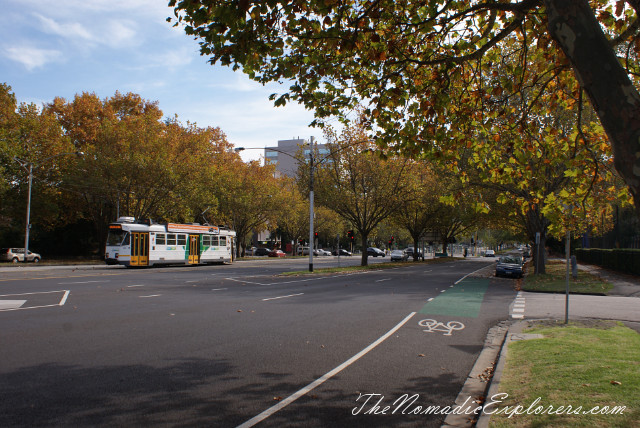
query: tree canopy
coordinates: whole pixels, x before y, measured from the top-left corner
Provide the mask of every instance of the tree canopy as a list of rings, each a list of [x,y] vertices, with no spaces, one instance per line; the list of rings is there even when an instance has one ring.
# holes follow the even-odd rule
[[[184,25],[186,33],[199,39],[201,52],[212,62],[240,69],[258,82],[291,81],[285,93],[272,95],[277,106],[294,100],[315,111],[318,124],[331,115],[346,119],[356,106],[365,106],[364,114],[379,145],[415,156],[426,154],[437,156],[451,145],[451,131],[474,128],[490,133],[504,109],[495,103],[497,98],[522,98],[518,105],[511,105],[520,121],[526,122],[536,109],[554,110],[558,103],[534,93],[521,97],[534,84],[540,89],[536,92],[554,94],[566,89],[571,95],[572,105],[578,111],[585,108],[589,100],[611,145],[616,168],[630,189],[637,207],[640,211],[640,102],[637,55],[640,50],[638,16],[640,1],[576,0],[465,1],[444,0],[399,2],[392,0],[299,0],[287,1],[171,0],[178,25]],[[585,144],[591,144],[578,133],[576,139]]]

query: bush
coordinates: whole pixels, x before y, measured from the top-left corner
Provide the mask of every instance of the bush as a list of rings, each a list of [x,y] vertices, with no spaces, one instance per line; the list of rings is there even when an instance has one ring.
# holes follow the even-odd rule
[[[640,275],[640,250],[634,249],[576,249],[576,256],[579,262],[590,264],[598,265],[605,268],[625,273],[636,275]]]

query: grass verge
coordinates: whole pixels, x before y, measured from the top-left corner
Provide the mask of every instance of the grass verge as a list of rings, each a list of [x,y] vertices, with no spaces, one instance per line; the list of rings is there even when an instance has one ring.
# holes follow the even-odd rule
[[[517,427],[640,427],[640,334],[617,322],[596,320],[566,325],[543,325],[527,332],[542,334],[545,338],[514,342],[509,345],[506,363],[499,387],[500,392],[508,394],[502,403],[492,407],[492,410],[510,408],[503,414],[493,414],[490,421],[491,428]],[[583,414],[597,408],[601,410],[622,406],[626,407],[621,414]],[[553,405],[554,412],[546,410],[533,415],[538,406],[548,409]],[[516,414],[512,411],[516,405],[522,406],[521,414]],[[514,413],[511,418],[507,413]],[[531,406],[538,399],[538,403]]]
[[[366,266],[349,266],[325,268],[314,268],[314,272],[304,271],[305,270],[297,271],[284,272],[280,275],[303,275],[312,274],[335,273],[345,273],[361,271],[387,269],[407,266],[411,266],[417,264],[433,264],[449,262],[455,259],[449,257],[441,257],[443,258],[429,259],[422,261],[390,262],[378,263]]]
[[[546,266],[546,273],[534,275],[530,274],[526,275],[522,285],[522,290],[526,291],[543,292],[550,292],[565,293],[566,285],[566,264],[559,261],[549,261]],[[570,293],[579,294],[593,294],[606,295],[609,291],[613,289],[613,285],[597,276],[584,271],[578,271],[578,277],[574,280],[571,275],[569,279],[569,285]]]

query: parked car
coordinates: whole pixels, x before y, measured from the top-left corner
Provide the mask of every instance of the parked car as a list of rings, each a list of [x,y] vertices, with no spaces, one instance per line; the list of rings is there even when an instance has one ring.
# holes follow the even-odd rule
[[[268,248],[258,248],[253,251],[253,255],[256,256],[268,256],[270,251]]]
[[[381,256],[379,257],[385,257],[385,252],[375,247],[368,247],[367,250],[367,255],[375,257]]]
[[[485,257],[496,257],[495,251],[493,250],[486,250],[484,256]]]
[[[391,261],[404,261],[408,260],[409,257],[406,251],[402,250],[393,250],[390,255],[391,259]]]
[[[330,256],[332,252],[322,249],[323,248],[319,248],[314,250],[314,255],[317,256]]]
[[[305,255],[309,255],[309,247],[300,247],[299,249],[298,247],[297,254],[298,256]]]
[[[520,257],[515,256],[511,255],[501,256],[496,265],[495,277],[504,276],[511,276],[519,278],[523,278],[523,268]]]
[[[14,263],[23,262],[24,260],[24,248],[2,248],[0,251],[0,261],[9,261]],[[28,251],[27,257],[27,261],[36,263],[40,262],[42,258],[40,254]]]
[[[274,250],[273,250],[268,253],[268,257],[285,257],[286,255],[282,250],[278,249]]]
[[[352,254],[352,253],[344,249],[339,249],[341,250],[334,250],[332,254],[334,255],[347,256],[351,256]]]

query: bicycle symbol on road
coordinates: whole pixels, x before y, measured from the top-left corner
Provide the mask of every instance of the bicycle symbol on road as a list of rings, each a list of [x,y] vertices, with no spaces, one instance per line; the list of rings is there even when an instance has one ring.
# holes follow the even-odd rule
[[[463,323],[456,321],[450,321],[445,325],[444,323],[431,319],[425,319],[418,322],[419,326],[426,327],[425,332],[432,332],[437,331],[444,332],[444,336],[451,336],[454,330],[461,330],[465,328],[465,326]]]

